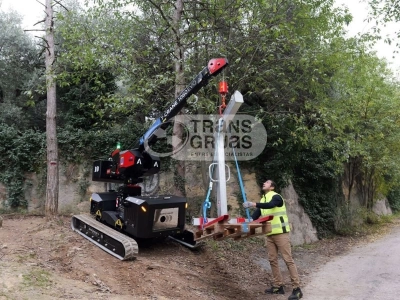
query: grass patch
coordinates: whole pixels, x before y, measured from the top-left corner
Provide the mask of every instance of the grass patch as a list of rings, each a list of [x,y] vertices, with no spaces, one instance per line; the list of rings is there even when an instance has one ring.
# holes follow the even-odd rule
[[[258,236],[254,237],[236,240],[232,239],[227,239],[222,241],[218,241],[210,239],[205,241],[208,248],[212,251],[218,253],[218,251],[222,252],[223,253],[227,251],[234,252],[241,252],[246,251],[255,246],[264,246],[264,236]]]
[[[18,255],[17,258],[17,262],[19,263],[23,263],[32,259],[35,259],[36,257],[36,253],[32,252],[22,255]]]
[[[29,215],[29,213],[27,209],[23,208],[11,208],[4,207],[0,208],[0,215]]]
[[[24,274],[23,277],[23,285],[27,287],[48,287],[52,285],[51,274],[47,271],[42,269],[36,268],[31,270],[28,274]]]
[[[337,231],[338,235],[351,237],[356,236],[378,235],[387,233],[388,229],[390,228],[392,224],[396,223],[400,216],[396,214],[397,215],[381,215],[383,216],[373,214],[366,215],[363,223],[359,225],[351,227],[343,227]]]
[[[3,299],[13,299],[11,298],[10,298],[8,294],[5,293],[0,291],[0,298]]]
[[[355,209],[347,207],[343,207],[338,209],[335,215],[335,227],[337,235],[342,236],[354,237],[355,236],[363,236],[371,234],[381,234],[386,232],[387,227],[388,227],[399,219],[400,214],[388,215],[378,215],[371,211],[369,211],[364,208],[359,208]]]
[[[318,247],[317,243],[312,243],[314,244],[305,244],[294,246],[293,247],[294,250],[300,249],[311,250],[316,249]]]

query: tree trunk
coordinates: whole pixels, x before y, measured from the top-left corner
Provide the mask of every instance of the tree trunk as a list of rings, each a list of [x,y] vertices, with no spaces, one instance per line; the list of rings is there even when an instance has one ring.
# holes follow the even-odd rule
[[[58,211],[59,179],[58,168],[58,148],[56,132],[56,88],[54,70],[55,53],[54,38],[53,13],[52,0],[46,0],[46,42],[47,42],[45,54],[46,79],[47,93],[46,131],[47,153],[47,184],[46,191],[45,214],[47,217],[57,215]]]
[[[356,179],[359,175],[362,162],[360,157],[350,157],[348,162],[347,163],[346,168],[347,166],[347,172],[345,172],[345,178],[347,179],[348,189],[348,193],[347,202],[350,203],[351,201],[351,194],[353,190]]]
[[[176,0],[175,5],[175,9],[173,17],[173,29],[175,37],[174,53],[175,63],[175,98],[177,98],[182,91],[184,87],[184,74],[183,70],[184,52],[181,42],[181,38],[179,32],[180,22],[182,17],[183,7],[183,0]],[[185,165],[186,165],[184,160],[177,160],[174,175],[175,189],[175,193],[180,196],[185,196],[186,192],[185,185]],[[183,135],[183,128],[175,123],[173,131],[173,139],[175,138],[181,139]],[[173,140],[173,145],[179,144]]]

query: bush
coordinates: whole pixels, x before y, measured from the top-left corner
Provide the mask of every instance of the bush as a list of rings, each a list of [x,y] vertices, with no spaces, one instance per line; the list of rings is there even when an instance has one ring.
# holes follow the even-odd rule
[[[24,174],[27,172],[37,172],[45,166],[45,159],[44,155],[45,151],[45,135],[41,132],[32,130],[20,131],[15,128],[2,123],[0,126],[0,153],[3,153],[0,157],[0,166],[2,170],[0,174],[0,182],[6,186],[8,195],[5,203],[5,207],[9,207],[13,209],[20,207],[27,207],[27,202],[24,196]]]
[[[400,187],[396,187],[398,188],[393,189],[388,193],[387,198],[390,206],[394,214],[400,212]]]
[[[364,214],[362,208],[354,208],[347,204],[336,207],[334,218],[335,226],[335,231],[340,234],[347,235],[353,231],[355,227],[356,227],[363,223],[363,216]]]

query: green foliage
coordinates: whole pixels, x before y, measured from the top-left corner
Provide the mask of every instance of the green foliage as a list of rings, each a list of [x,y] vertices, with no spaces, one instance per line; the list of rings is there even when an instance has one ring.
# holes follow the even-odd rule
[[[70,75],[75,73],[74,70],[70,70],[64,75],[63,80],[69,82],[68,85],[59,80],[60,87],[57,91],[60,101],[59,108],[61,112],[57,125],[62,127],[67,126],[88,130],[98,128],[106,128],[111,126],[123,116],[114,114],[110,102],[114,98],[112,94],[116,91],[115,77],[107,70],[102,70],[99,65],[92,70],[81,76],[78,82],[74,82]],[[95,74],[96,78],[93,78],[93,71],[96,70]],[[109,102],[105,102],[106,98]]]
[[[173,97],[174,77],[172,72],[170,52],[160,48],[158,41],[152,38],[153,34],[145,30],[147,21],[142,21],[140,16],[132,16],[129,11],[122,12],[108,6],[115,5],[121,7],[121,3],[109,2],[107,6],[98,8],[94,6],[86,11],[72,11],[58,16],[59,20],[59,30],[63,43],[63,48],[60,54],[59,63],[67,65],[75,72],[63,69],[59,77],[59,85],[66,86],[80,83],[84,77],[89,82],[99,87],[98,82],[104,83],[102,70],[106,70],[115,76],[119,84],[119,88],[112,94],[98,95],[96,102],[88,105],[95,105],[95,114],[103,116],[118,116],[135,113],[144,119],[144,116],[157,117],[159,113]],[[101,72],[92,72],[99,67]]]
[[[115,149],[118,142],[120,143],[122,148],[127,149],[133,148],[135,141],[145,132],[144,125],[137,122],[132,118],[128,118],[124,125],[117,125],[106,130],[86,130],[78,129],[68,126],[64,128],[59,128],[58,133],[58,140],[61,157],[67,162],[71,162],[79,164],[84,163],[88,161],[102,159],[107,159],[111,153]]]
[[[22,129],[33,128],[35,123],[35,118],[39,118],[30,109],[30,101],[36,100],[35,96],[26,94],[32,80],[35,76],[38,65],[39,59],[34,42],[29,36],[25,34],[22,28],[22,18],[14,12],[6,13],[0,10],[0,27],[1,29],[0,36],[0,123],[2,123]]]
[[[342,200],[341,187],[341,182],[335,171],[329,167],[327,162],[332,159],[331,153],[306,151],[301,153],[299,163],[296,167],[294,172],[293,185],[299,196],[299,200],[315,226],[316,226],[319,236],[322,237],[334,232],[335,208]]]
[[[24,193],[23,187],[25,178],[24,177],[25,173],[30,172],[35,172],[43,168],[44,163],[45,135],[40,132],[32,130],[20,131],[5,124],[0,124],[0,153],[2,153],[0,160],[0,168],[3,170],[0,175],[0,182],[4,184],[7,188],[8,196],[8,201],[5,203],[6,207],[10,207],[14,209],[20,206],[25,208],[27,204]]]
[[[3,28],[0,32],[1,49],[0,68],[0,103],[6,100],[15,102],[14,101],[21,96],[25,86],[35,67],[35,65],[38,61],[35,47],[33,42],[24,32],[21,26],[22,24],[22,20],[20,16],[14,12],[6,13],[0,10],[0,28]]]
[[[45,174],[46,158],[45,134],[43,132],[31,130],[19,131],[12,127],[2,124],[0,127],[0,153],[3,153],[0,160],[0,166],[3,171],[0,175],[0,182],[6,186],[8,192],[6,206],[14,209],[18,207],[26,207],[27,203],[24,194],[25,173],[32,172],[39,174]],[[97,159],[107,159],[112,151],[114,150],[118,141],[124,146],[128,148],[133,146],[133,143],[143,131],[142,125],[128,120],[125,126],[115,127],[106,131],[86,131],[79,129],[75,129],[71,127],[59,128],[58,133],[58,139],[60,155],[64,163],[70,163],[86,165],[86,175],[91,168],[91,162]],[[79,193],[84,194],[89,183],[84,178],[79,184],[80,188]]]
[[[388,192],[387,198],[391,208],[394,213],[396,213],[400,212],[400,187],[397,187]]]
[[[349,171],[345,178],[347,186],[352,186],[357,177],[358,188],[363,197],[364,206],[371,210],[374,201],[379,194],[386,194],[388,189],[397,182],[400,174],[398,156],[393,154],[397,152],[399,148],[398,112],[400,108],[397,100],[399,93],[398,86],[394,82],[393,75],[389,72],[385,63],[365,51],[365,45],[359,45],[342,57],[342,62],[347,68],[338,68],[332,77],[335,83],[330,98],[321,99],[314,105],[318,112],[318,125],[319,133],[313,130],[314,137],[309,138],[315,144],[322,144],[330,148],[338,162],[344,162],[348,170],[354,170],[350,175]],[[351,52],[358,49],[357,53]]]

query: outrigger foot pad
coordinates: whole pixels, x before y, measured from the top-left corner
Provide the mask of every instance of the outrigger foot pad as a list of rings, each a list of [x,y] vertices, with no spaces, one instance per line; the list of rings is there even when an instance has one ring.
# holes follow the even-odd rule
[[[205,244],[201,242],[196,242],[194,239],[194,233],[188,230],[185,230],[181,233],[169,236],[169,238],[191,249],[197,249],[201,247],[201,246]]]

